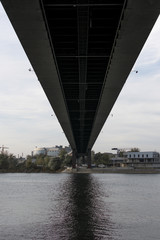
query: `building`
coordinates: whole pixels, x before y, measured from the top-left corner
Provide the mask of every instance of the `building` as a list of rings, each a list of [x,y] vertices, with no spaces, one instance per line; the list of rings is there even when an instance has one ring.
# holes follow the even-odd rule
[[[71,148],[70,146],[66,146],[63,148],[63,147],[61,144],[60,146],[56,145],[55,147],[48,147],[38,148],[36,147],[33,151],[33,156],[42,154],[45,155],[49,156],[50,157],[58,157],[61,150],[63,150],[63,149],[68,153],[71,152]]]
[[[113,166],[118,167],[129,167],[142,168],[146,167],[151,168],[160,168],[160,156],[158,152],[154,151],[138,152],[133,152],[129,151],[123,153],[123,157],[120,157],[116,156],[112,158],[111,157],[112,164]]]
[[[122,157],[113,157],[110,159],[113,166],[118,167],[123,167],[125,162],[126,162],[126,158]]]
[[[54,157],[58,157],[60,152],[62,148],[58,148],[57,146],[55,147],[47,148],[47,156]]]
[[[40,155],[41,154],[46,155],[47,153],[47,149],[45,148],[40,148],[36,147],[33,151],[33,155],[35,156],[36,155]]]
[[[141,167],[147,166],[148,167],[160,167],[160,156],[158,152],[154,151],[147,151],[145,152],[126,152],[125,151],[124,156],[127,160],[126,159],[126,163],[128,166]]]
[[[143,163],[159,162],[159,153],[155,152],[156,151],[150,152],[146,151],[148,152],[128,152],[124,153],[124,156],[127,157],[128,160],[131,161]]]

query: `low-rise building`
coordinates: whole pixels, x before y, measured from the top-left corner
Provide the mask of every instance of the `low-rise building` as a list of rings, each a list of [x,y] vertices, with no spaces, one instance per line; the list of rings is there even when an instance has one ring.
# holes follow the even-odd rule
[[[159,153],[155,151],[137,152],[127,151],[129,152],[124,152],[122,157],[114,156],[116,157],[111,158],[112,165],[116,167],[126,167],[124,166],[139,168],[149,167],[150,168],[160,168],[160,155]]]
[[[141,167],[147,166],[148,167],[160,167],[160,156],[158,152],[154,151],[147,151],[145,152],[126,152],[125,151],[124,156],[127,160],[126,159],[126,163],[128,166]]]
[[[148,151],[146,152],[126,152],[124,153],[124,157],[127,157],[128,160],[131,161],[143,163],[159,162],[159,153],[154,151]]]

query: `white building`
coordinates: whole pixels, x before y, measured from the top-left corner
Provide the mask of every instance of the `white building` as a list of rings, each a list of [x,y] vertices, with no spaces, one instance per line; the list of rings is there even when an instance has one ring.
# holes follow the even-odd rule
[[[68,154],[71,150],[71,147],[70,146],[66,146],[63,148],[63,146],[62,145],[58,146],[57,145],[54,147],[50,147],[44,148],[46,147],[41,148],[37,148],[37,146],[33,151],[33,156],[42,154],[45,155],[52,157],[58,157],[61,150],[63,149],[67,152]]]
[[[56,147],[50,147],[52,148],[47,148],[47,156],[54,157],[58,157],[61,149]]]
[[[46,155],[47,153],[47,149],[45,148],[38,148],[36,147],[33,151],[33,155],[35,156],[36,155],[40,155],[41,154]]]
[[[127,158],[130,162],[139,163],[137,162],[142,163],[152,163],[159,162],[159,153],[154,151],[152,152],[153,151],[149,151],[145,152],[128,152],[124,153],[124,156],[127,157]]]

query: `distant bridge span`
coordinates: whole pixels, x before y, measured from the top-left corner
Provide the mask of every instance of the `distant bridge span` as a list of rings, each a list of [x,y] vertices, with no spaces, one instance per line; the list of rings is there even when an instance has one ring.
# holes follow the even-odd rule
[[[74,152],[73,156],[80,155],[89,155],[88,161],[90,166],[90,151],[114,104],[136,60],[158,16],[160,9],[160,0],[153,0],[66,0],[1,0],[1,1],[16,32],[27,55],[40,82],[55,113]]]

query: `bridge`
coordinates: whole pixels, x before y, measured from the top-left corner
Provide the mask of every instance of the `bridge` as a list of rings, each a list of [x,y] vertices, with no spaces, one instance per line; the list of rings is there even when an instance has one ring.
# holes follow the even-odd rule
[[[75,163],[76,156],[88,156],[88,165],[90,168],[91,160],[91,149],[96,140],[130,72],[160,12],[160,0],[53,0],[1,0],[4,8],[14,28],[36,74],[71,146],[73,150],[73,167]]]

